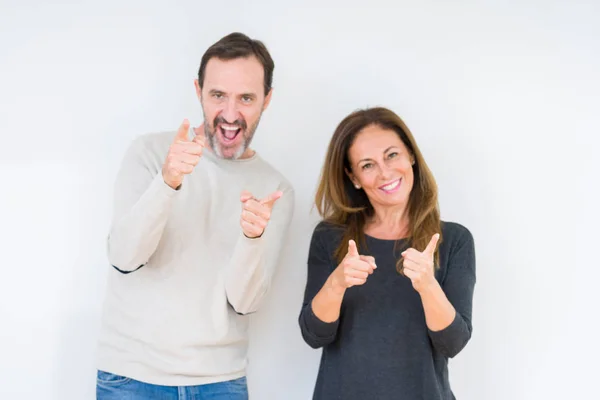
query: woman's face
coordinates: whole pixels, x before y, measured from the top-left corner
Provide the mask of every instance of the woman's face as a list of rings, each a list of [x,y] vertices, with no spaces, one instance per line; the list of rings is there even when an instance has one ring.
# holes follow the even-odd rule
[[[413,169],[413,157],[408,150],[396,132],[376,125],[370,125],[363,129],[356,137],[348,152],[351,170],[346,172],[355,186],[359,185],[365,192],[374,208],[387,207],[394,207],[407,204],[414,180]]]

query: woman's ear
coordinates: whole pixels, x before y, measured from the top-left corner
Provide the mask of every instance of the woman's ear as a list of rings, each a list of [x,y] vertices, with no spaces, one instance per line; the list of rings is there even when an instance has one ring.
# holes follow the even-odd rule
[[[362,188],[358,180],[351,171],[350,171],[346,168],[345,167],[345,172],[354,185],[354,186],[357,190]]]

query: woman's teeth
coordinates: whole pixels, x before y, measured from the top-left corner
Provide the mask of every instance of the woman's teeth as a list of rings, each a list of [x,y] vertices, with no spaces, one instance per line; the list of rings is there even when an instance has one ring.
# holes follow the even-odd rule
[[[383,190],[388,191],[392,190],[398,187],[400,183],[400,179],[397,180],[389,184],[382,187]]]

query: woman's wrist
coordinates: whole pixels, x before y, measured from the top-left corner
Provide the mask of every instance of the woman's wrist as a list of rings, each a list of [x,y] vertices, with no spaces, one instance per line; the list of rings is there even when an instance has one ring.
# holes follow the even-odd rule
[[[326,287],[328,288],[328,292],[334,296],[337,297],[343,297],[345,293],[346,289],[344,286],[339,283],[338,282],[335,278],[335,276],[333,272],[329,277],[326,283]]]

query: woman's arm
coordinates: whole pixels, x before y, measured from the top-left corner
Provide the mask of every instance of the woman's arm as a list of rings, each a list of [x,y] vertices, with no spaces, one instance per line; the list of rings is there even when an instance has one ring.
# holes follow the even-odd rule
[[[319,239],[318,226],[313,235],[309,253],[307,282],[303,306],[299,319],[302,335],[307,344],[314,348],[319,348],[334,341],[337,333],[341,307],[346,289],[352,286],[364,284],[369,274],[373,272],[375,266],[373,258],[359,255],[354,241],[350,241],[348,254],[339,266],[332,272],[330,257]]]
[[[405,260],[404,264],[406,276],[410,278],[414,288],[420,293],[430,337],[435,348],[447,357],[453,357],[461,351],[470,339],[472,330],[471,319],[474,288],[476,278],[475,273],[475,257],[473,237],[467,229],[463,227],[459,237],[450,250],[446,276],[442,284],[438,283],[433,274],[433,251],[438,240],[434,237],[425,251],[420,253],[412,248],[403,253]]]

